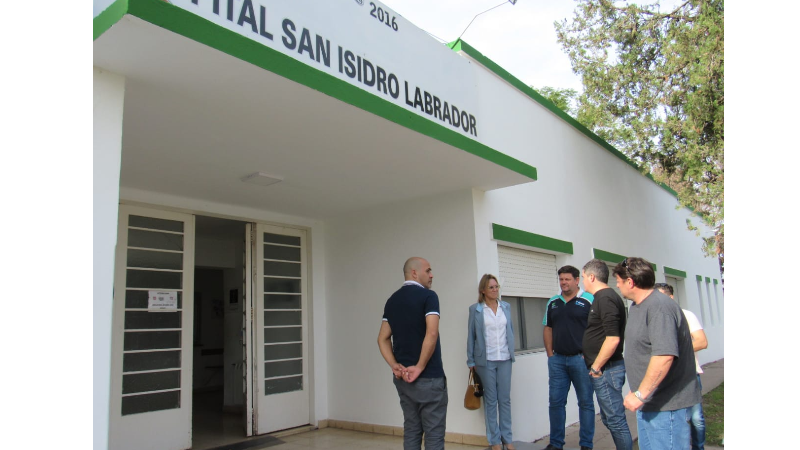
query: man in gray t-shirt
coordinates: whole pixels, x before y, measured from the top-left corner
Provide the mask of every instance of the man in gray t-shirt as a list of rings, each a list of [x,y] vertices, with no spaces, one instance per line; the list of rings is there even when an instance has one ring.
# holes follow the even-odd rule
[[[679,306],[668,297],[654,289],[655,274],[650,263],[641,258],[626,258],[614,268],[613,272],[622,295],[635,303],[630,308],[625,334],[626,342],[624,355],[631,392],[625,397],[624,404],[627,409],[637,412],[640,450],[661,449],[690,450],[690,408],[701,400],[701,391],[696,379],[692,341],[686,320]]]

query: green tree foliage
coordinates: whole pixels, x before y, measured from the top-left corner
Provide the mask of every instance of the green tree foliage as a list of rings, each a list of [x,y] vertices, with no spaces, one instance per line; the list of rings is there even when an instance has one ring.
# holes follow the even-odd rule
[[[575,117],[576,113],[576,104],[578,93],[576,90],[568,88],[561,88],[546,86],[539,88],[533,86],[529,86],[550,101],[556,106],[571,116]]]
[[[724,257],[724,7],[722,0],[688,0],[663,11],[658,2],[644,5],[608,0],[578,0],[574,18],[555,23],[558,40],[569,57],[574,71],[582,77],[584,92],[578,97],[576,119],[631,158],[656,179],[678,192],[679,201],[699,214],[715,229],[715,237],[706,240],[706,254]]]

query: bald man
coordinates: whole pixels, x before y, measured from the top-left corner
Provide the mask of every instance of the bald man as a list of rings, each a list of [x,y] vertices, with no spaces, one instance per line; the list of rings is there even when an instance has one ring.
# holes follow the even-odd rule
[[[438,331],[440,314],[438,296],[431,288],[433,277],[431,266],[425,258],[413,257],[407,260],[403,268],[405,283],[386,302],[378,339],[380,352],[393,372],[393,381],[397,391],[404,416],[404,450],[420,450],[424,433],[425,450],[439,450],[444,448],[445,427],[448,398],[446,382],[441,356],[441,349]]]

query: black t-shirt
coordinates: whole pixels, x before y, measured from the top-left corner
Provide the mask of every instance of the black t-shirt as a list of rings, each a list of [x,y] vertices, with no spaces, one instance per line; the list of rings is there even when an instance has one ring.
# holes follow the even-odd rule
[[[574,355],[582,352],[582,339],[587,323],[587,319],[591,305],[591,299],[579,296],[565,303],[561,296],[556,296],[547,304],[546,325],[553,328],[553,349],[556,353],[564,355]]]
[[[611,336],[620,337],[620,341],[609,361],[616,361],[623,358],[624,333],[627,320],[627,312],[620,296],[612,288],[605,288],[596,292],[588,318],[587,325],[583,338],[584,359],[588,369],[594,363],[606,337]]]
[[[393,351],[396,361],[405,366],[412,366],[418,363],[427,328],[426,317],[430,314],[440,314],[438,295],[433,291],[417,285],[409,284],[402,287],[387,300],[384,310],[383,319],[388,321],[392,334]],[[439,378],[444,376],[441,354],[440,338],[437,338],[435,349],[424,370],[420,375],[421,378]]]

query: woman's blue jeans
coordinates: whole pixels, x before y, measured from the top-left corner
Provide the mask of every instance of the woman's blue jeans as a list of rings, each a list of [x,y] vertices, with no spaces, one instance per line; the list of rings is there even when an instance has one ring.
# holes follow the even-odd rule
[[[490,445],[496,445],[513,442],[512,434],[511,405],[510,391],[512,367],[511,359],[504,361],[487,361],[487,366],[475,366],[484,388],[484,393],[483,397],[487,439]]]
[[[602,422],[610,431],[617,450],[632,450],[632,437],[627,423],[622,392],[626,373],[624,360],[608,362],[603,368],[602,376],[594,377],[590,375],[600,410]]]
[[[554,446],[560,448],[564,448],[567,397],[571,383],[574,387],[578,401],[580,427],[579,438],[580,445],[592,448],[595,423],[595,415],[592,383],[582,355],[567,356],[556,354],[548,358],[549,388],[550,443]]]

